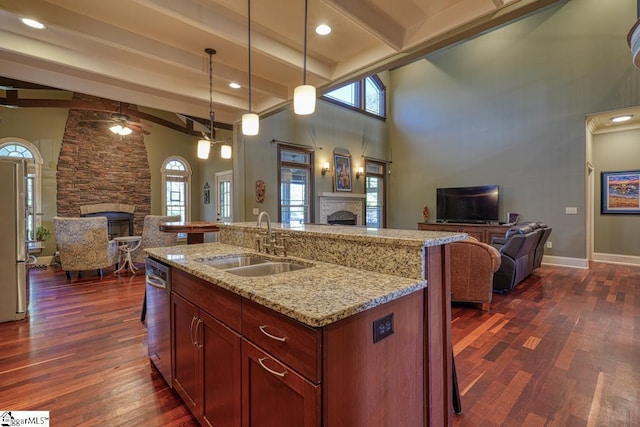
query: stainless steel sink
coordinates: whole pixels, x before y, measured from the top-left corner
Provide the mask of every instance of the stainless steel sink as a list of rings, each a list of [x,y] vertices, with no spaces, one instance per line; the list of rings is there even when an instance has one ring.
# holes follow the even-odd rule
[[[201,263],[219,269],[227,270],[228,269],[255,265],[268,262],[267,259],[249,255],[231,255],[233,256],[228,256],[212,258],[204,258],[197,261]]]
[[[303,269],[309,267],[306,265],[287,262],[265,262],[263,263],[226,269],[227,272],[237,275],[251,277],[272,275],[287,272]]]
[[[257,256],[241,254],[242,255],[232,255],[219,257],[203,258],[196,260],[201,263],[236,275],[250,277],[263,276],[287,272],[307,268],[308,265],[301,264],[283,261],[274,261]]]

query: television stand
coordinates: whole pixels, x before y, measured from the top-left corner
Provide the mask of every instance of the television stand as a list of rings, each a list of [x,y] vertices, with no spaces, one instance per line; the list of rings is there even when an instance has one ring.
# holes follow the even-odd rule
[[[462,223],[440,222],[432,223],[418,222],[418,230],[453,232],[462,232],[466,233],[470,236],[475,238],[481,242],[489,244],[493,237],[504,237],[509,225],[490,224],[480,223]]]

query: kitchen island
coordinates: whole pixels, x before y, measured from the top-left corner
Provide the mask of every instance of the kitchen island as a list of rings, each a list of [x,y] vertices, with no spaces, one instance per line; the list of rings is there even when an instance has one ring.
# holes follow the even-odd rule
[[[249,223],[220,224],[219,243],[148,249],[149,255],[173,267],[172,317],[174,387],[202,424],[241,425],[302,425],[306,426],[363,425],[451,425],[451,348],[449,328],[450,318],[448,283],[447,243],[465,238],[466,234],[401,230],[378,230],[355,227],[304,226],[298,229],[274,224],[274,233],[286,233],[286,256],[258,255],[254,248],[264,231]],[[245,277],[209,265],[208,261],[242,253],[305,265],[300,270],[258,277]]]

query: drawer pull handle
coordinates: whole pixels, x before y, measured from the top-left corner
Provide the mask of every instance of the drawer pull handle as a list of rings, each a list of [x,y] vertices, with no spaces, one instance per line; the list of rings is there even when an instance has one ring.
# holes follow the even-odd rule
[[[190,337],[192,344],[192,345],[197,346],[197,342],[195,337],[194,339],[195,334],[194,333],[194,324],[197,320],[198,319],[194,316],[193,316],[191,321],[190,330]],[[196,331],[195,331],[196,333],[198,332]]]
[[[267,325],[262,325],[260,326],[259,327],[260,331],[265,335],[270,338],[281,342],[285,342],[287,341],[287,337],[279,337],[271,334],[266,331]]]
[[[196,324],[196,344],[195,342],[196,347],[201,348],[203,347],[202,341],[203,342],[202,336],[203,332],[202,326],[204,321],[200,318],[198,318],[198,320]]]
[[[266,366],[263,362],[265,360],[269,358],[265,357],[263,358],[258,358],[258,362],[263,369],[274,375],[281,377],[285,377],[285,376],[287,372],[286,370],[283,372],[278,372],[273,370]]]

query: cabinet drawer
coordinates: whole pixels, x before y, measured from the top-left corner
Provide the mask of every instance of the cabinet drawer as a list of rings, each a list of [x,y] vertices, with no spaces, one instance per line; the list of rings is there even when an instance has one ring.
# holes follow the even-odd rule
[[[172,269],[172,281],[173,291],[179,294],[186,299],[194,303],[200,308],[226,325],[239,333],[241,329],[241,297],[233,293],[176,268]]]
[[[261,306],[248,300],[243,300],[242,313],[242,335],[264,350],[295,370],[317,385],[320,381],[320,362],[321,336],[320,329],[311,328],[283,315]]]

